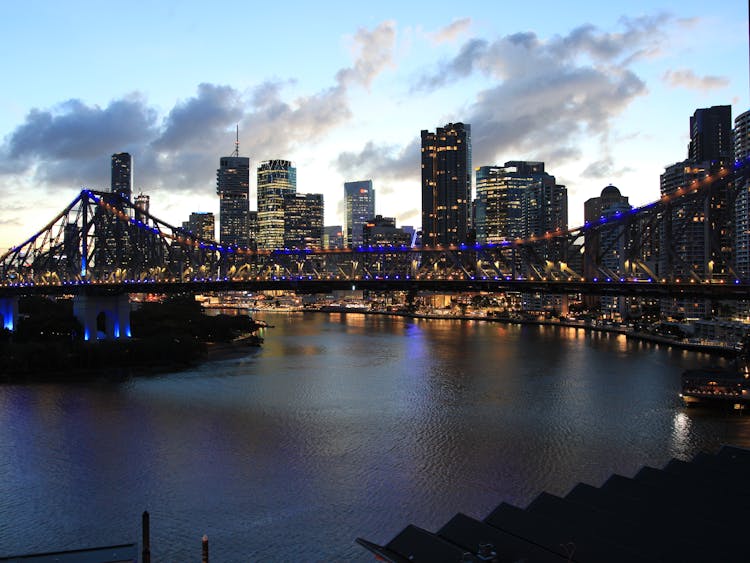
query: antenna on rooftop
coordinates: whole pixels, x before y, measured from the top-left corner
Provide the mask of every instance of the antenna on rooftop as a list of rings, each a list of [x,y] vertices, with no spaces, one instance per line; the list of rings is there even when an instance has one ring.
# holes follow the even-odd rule
[[[239,126],[237,123],[236,127],[236,131],[235,150],[232,156],[238,157],[239,155]]]

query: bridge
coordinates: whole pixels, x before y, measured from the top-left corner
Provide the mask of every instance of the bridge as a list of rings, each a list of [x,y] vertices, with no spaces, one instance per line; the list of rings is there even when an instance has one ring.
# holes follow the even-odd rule
[[[75,295],[75,314],[83,323],[87,338],[93,334],[96,318],[104,313],[109,337],[129,337],[128,293],[167,293],[226,291],[290,290],[301,293],[325,293],[337,289],[360,289],[377,291],[492,292],[508,291],[562,295],[573,294],[683,299],[739,300],[750,299],[750,279],[738,273],[722,234],[732,226],[726,203],[732,181],[746,172],[746,161],[730,166],[719,165],[698,179],[649,204],[605,216],[575,228],[565,228],[528,237],[489,243],[448,246],[362,246],[350,249],[284,248],[269,250],[223,245],[172,225],[114,193],[83,189],[55,218],[28,239],[0,256],[0,310],[5,328],[13,329],[17,315],[17,298],[23,295]],[[683,246],[696,217],[709,226],[703,264],[686,261]]]

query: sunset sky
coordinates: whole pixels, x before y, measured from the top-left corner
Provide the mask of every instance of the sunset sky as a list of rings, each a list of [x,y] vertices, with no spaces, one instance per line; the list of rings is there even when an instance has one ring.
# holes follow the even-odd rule
[[[657,199],[659,176],[665,166],[686,158],[689,117],[696,108],[732,104],[733,118],[749,108],[747,2],[680,0],[481,2],[228,2],[0,2],[0,74],[0,249],[22,242],[73,200],[82,187],[109,190],[111,153],[126,151],[134,155],[134,191],[150,194],[152,214],[178,225],[193,211],[218,211],[215,181],[219,158],[234,151],[235,126],[239,123],[241,155],[250,157],[253,171],[260,161],[281,157],[296,163],[299,192],[324,193],[327,225],[343,223],[343,182],[371,178],[376,192],[376,213],[396,217],[399,225],[420,226],[419,131],[458,121],[472,124],[473,167],[515,160],[538,160],[569,189],[570,225],[582,223],[583,202],[612,182],[636,205]],[[251,209],[256,209],[255,178],[251,174]]]

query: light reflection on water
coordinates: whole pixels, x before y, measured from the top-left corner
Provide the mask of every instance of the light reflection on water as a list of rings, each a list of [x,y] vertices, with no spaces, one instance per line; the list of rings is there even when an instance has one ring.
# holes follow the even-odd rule
[[[578,480],[600,485],[613,471],[631,476],[642,464],[661,466],[673,455],[685,460],[701,450],[714,451],[722,442],[750,445],[750,427],[745,417],[683,408],[678,401],[679,375],[684,368],[709,362],[710,358],[625,339],[622,335],[590,333],[575,328],[524,326],[446,320],[426,321],[357,314],[294,314],[269,315],[264,345],[247,356],[206,364],[187,372],[134,380],[122,385],[61,386],[57,385],[0,387],[0,555],[137,541],[141,510],[151,511],[153,560],[188,560],[197,556],[203,532],[209,535],[215,561],[274,560],[372,560],[352,542],[358,535],[385,542],[410,522],[434,531],[459,510],[480,518],[504,500],[524,507],[541,490],[564,495]]]

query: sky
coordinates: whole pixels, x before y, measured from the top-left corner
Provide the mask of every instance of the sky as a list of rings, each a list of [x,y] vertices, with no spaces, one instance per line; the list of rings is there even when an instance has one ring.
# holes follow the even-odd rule
[[[109,190],[111,154],[129,151],[134,159],[134,192],[149,194],[152,214],[177,226],[194,211],[219,213],[215,178],[220,158],[234,151],[235,129],[239,125],[240,154],[251,158],[251,170],[267,159],[288,159],[296,164],[298,193],[324,193],[326,225],[343,224],[343,182],[371,178],[376,192],[376,213],[397,218],[398,225],[420,226],[421,216],[419,131],[459,121],[472,125],[473,166],[500,165],[509,160],[544,161],[547,171],[568,188],[570,226],[582,224],[583,202],[612,183],[637,206],[659,198],[659,175],[666,165],[686,159],[690,117],[697,108],[731,104],[733,118],[750,108],[748,66],[748,4],[740,0],[549,1],[412,1],[345,2],[159,1],[116,3],[77,1],[0,1],[0,251],[29,238],[75,198],[82,188]],[[251,209],[257,209],[255,178],[251,171]]]

